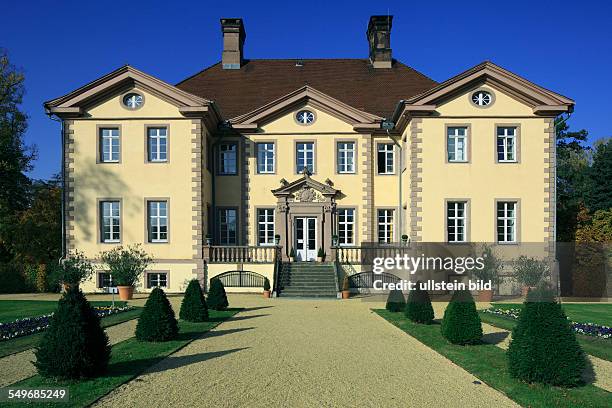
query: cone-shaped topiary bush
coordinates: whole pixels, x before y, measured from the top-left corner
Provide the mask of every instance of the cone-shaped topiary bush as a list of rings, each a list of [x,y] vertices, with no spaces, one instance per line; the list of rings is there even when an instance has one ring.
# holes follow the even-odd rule
[[[106,370],[111,352],[108,337],[100,325],[100,321],[94,310],[79,289],[74,286],[69,288],[58,303],[58,307],[50,321],[50,325],[46,331],[36,351],[36,360],[35,365],[38,371],[42,376],[66,379],[76,379],[84,377],[93,377],[101,374]]]
[[[560,386],[570,387],[579,385],[583,382],[581,376],[587,364],[586,358],[580,346],[561,306],[554,298],[549,290],[544,288],[538,288],[530,292],[521,312],[517,326],[512,330],[512,339],[507,353],[509,365],[509,371],[512,376],[527,382],[537,382]]]
[[[199,283],[197,279],[193,279],[189,283],[182,302],[179,316],[183,320],[194,322],[203,322],[208,320],[208,307]]]
[[[405,299],[403,293],[399,290],[391,290],[389,293],[386,304],[386,310],[393,312],[398,312],[402,311],[405,307]]]
[[[224,287],[222,283],[219,279],[212,279],[210,283],[210,288],[208,293],[207,302],[210,309],[217,310],[225,310],[229,305],[226,293]]]
[[[405,314],[407,318],[416,323],[431,324],[434,318],[434,312],[428,292],[420,288],[420,282],[416,282],[416,289],[410,291],[408,297],[405,309]]]
[[[471,293],[467,290],[457,290],[454,293],[445,311],[441,327],[442,335],[449,341],[454,344],[475,344],[480,343],[483,334],[481,322]]]
[[[178,331],[178,324],[173,310],[163,290],[157,287],[150,294],[143,310],[138,320],[135,334],[137,339],[142,341],[157,342],[167,341],[176,338]]]

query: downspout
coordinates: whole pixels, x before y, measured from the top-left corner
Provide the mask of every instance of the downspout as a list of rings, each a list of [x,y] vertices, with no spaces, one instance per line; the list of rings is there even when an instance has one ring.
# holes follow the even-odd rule
[[[65,147],[64,121],[46,109],[48,117],[52,120],[60,123],[61,139],[61,210],[61,256],[58,262],[60,262],[66,258],[66,247],[65,214],[65,197],[66,193],[65,182],[65,165],[66,161],[65,152],[66,152]]]
[[[399,237],[400,243],[402,238],[403,232],[403,209],[402,205],[403,189],[403,182],[404,158],[403,153],[402,144],[394,141],[394,142],[399,148],[400,161],[399,176],[398,180],[399,184],[398,189],[398,213],[399,233],[400,231]],[[395,124],[399,115],[401,110],[405,104],[405,100],[403,99],[398,102],[398,103],[392,115],[391,120],[393,124],[393,128],[395,129]],[[387,133],[390,137],[390,129],[387,129]],[[400,140],[402,139],[402,135],[400,135]]]

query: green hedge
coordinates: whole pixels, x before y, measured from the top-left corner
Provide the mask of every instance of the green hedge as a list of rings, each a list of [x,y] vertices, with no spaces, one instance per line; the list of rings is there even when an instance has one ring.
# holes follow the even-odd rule
[[[434,313],[430,297],[427,291],[420,289],[420,282],[417,282],[416,289],[409,291],[408,300],[405,309],[405,316],[415,323],[430,324],[434,321]]]
[[[159,288],[155,288],[150,294],[138,321],[135,334],[137,339],[143,341],[156,342],[172,340],[176,338],[178,334],[178,324],[171,306],[163,290]]]
[[[445,311],[441,327],[441,333],[448,341],[454,344],[477,344],[481,342],[483,334],[481,322],[471,293],[467,290],[460,290],[455,291]]]
[[[190,282],[186,290],[181,306],[179,315],[181,319],[193,322],[203,322],[208,320],[208,307],[199,283],[197,279],[190,280]]]

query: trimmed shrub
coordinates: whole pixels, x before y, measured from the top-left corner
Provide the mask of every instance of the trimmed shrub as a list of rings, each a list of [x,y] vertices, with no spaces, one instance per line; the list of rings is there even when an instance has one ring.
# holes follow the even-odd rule
[[[229,305],[226,293],[224,287],[222,283],[219,279],[213,278],[210,283],[210,288],[208,293],[207,302],[210,309],[217,310],[225,310]]]
[[[507,353],[510,375],[516,378],[528,382],[538,382],[558,386],[571,387],[583,384],[582,375],[583,371],[587,366],[586,358],[579,344],[561,305],[554,298],[547,289],[539,288],[529,292],[528,297],[520,314],[518,323],[512,332],[512,339]]]
[[[455,291],[445,311],[443,320],[441,326],[441,333],[450,343],[463,345],[480,343],[483,334],[481,322],[471,293],[467,290],[460,290]]]
[[[264,281],[263,290],[266,291],[270,291],[271,287],[269,279],[266,277],[265,276]]]
[[[99,318],[80,290],[76,287],[70,287],[58,303],[58,308],[51,319],[50,324],[35,352],[36,356],[35,366],[40,374],[45,377],[53,377],[63,379],[76,379],[84,377],[93,377],[101,374],[106,370],[111,353],[111,349],[107,335],[101,327]]]
[[[180,319],[193,322],[203,322],[208,320],[208,307],[199,283],[197,279],[193,279],[189,283],[184,296],[181,306],[180,313],[179,312]]]
[[[391,290],[389,293],[386,304],[386,309],[391,312],[399,312],[405,309],[405,299],[403,293],[399,290]]]
[[[430,297],[427,291],[420,289],[420,282],[417,282],[415,289],[410,291],[408,297],[405,309],[405,314],[407,318],[416,323],[427,324],[432,324],[434,317],[434,313]]]
[[[163,290],[157,287],[153,289],[149,296],[142,312],[138,320],[135,334],[137,339],[142,341],[159,342],[171,340],[177,337],[178,331],[178,324],[173,310]]]

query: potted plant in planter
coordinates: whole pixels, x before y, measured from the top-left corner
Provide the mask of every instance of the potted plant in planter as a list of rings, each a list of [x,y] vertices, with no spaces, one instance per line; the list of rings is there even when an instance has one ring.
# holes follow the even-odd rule
[[[207,246],[211,246],[212,244],[212,236],[210,234],[206,234],[205,239],[205,241]]]
[[[281,236],[279,234],[275,234],[274,239],[275,245],[277,245],[278,246],[280,242]]]
[[[503,265],[501,259],[499,259],[491,246],[484,244],[482,252],[483,264],[483,268],[481,269],[474,268],[474,274],[477,278],[485,283],[490,282],[493,287],[497,286],[499,282],[499,273]],[[493,297],[493,289],[486,289],[484,290],[480,290],[478,294],[478,302],[491,302]]]
[[[152,258],[138,245],[125,247],[121,246],[117,247],[109,251],[103,252],[100,256],[103,263],[107,264],[114,281],[118,288],[120,300],[128,300],[132,299],[135,284],[143,274],[148,265],[152,262]]]
[[[296,257],[296,253],[294,248],[291,248],[290,252],[289,257],[290,262],[294,262]]]
[[[271,295],[270,288],[271,288],[270,283],[268,277],[264,278],[263,292],[264,298],[270,298],[270,293]]]
[[[322,263],[324,260],[326,255],[323,249],[321,247],[318,249],[317,258],[317,262]]]
[[[401,239],[403,245],[406,245],[408,241],[408,235],[404,234],[402,234]]]
[[[337,234],[333,234],[332,237],[332,246],[336,247],[337,245],[338,247],[339,239],[339,238]]]
[[[527,296],[529,290],[538,286],[549,273],[549,268],[547,264],[544,260],[540,260],[522,255],[515,260],[514,267],[514,272],[518,283],[522,284],[522,296]]]
[[[350,283],[348,275],[344,277],[342,288],[342,299],[348,299],[350,296]]]
[[[68,254],[67,258],[61,261],[57,271],[58,275],[58,280],[62,282],[62,287],[65,292],[72,287],[78,288],[80,282],[89,279],[92,275],[94,271],[93,265],[91,263],[82,252],[76,251],[74,253]]]

